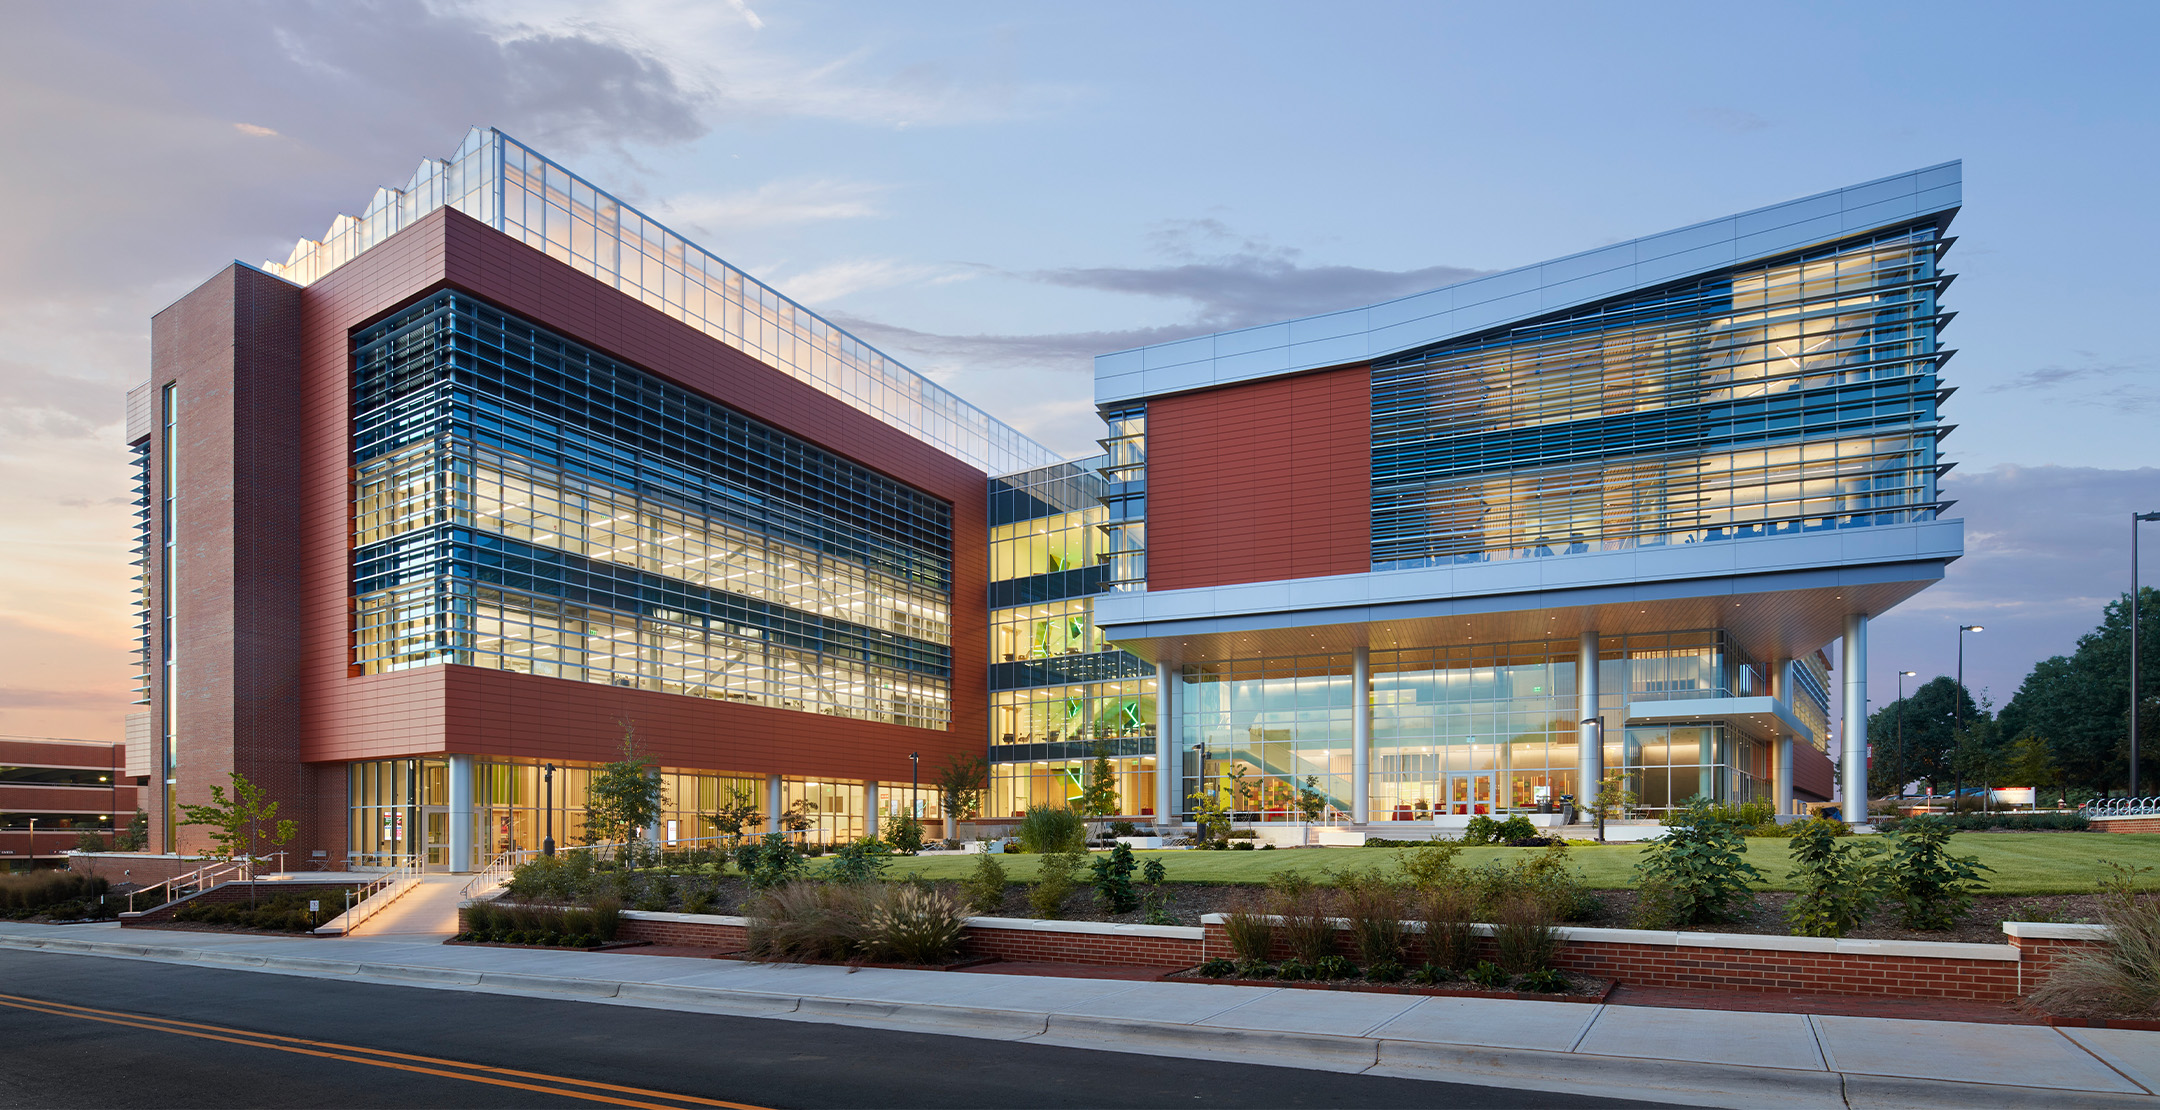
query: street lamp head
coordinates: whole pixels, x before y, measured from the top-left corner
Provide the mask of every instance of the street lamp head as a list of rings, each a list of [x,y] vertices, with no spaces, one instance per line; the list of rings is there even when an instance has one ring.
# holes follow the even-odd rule
[[[2147,522],[2160,521],[2160,512],[2153,512],[2141,514],[2133,514],[2134,521]]]
[[[1917,677],[1917,671],[1909,670],[1904,670],[1899,672],[1900,675],[1904,677]]]
[[[1980,632],[1985,631],[1984,626],[1975,624],[1976,625],[1962,626],[1958,629],[1962,632]]]

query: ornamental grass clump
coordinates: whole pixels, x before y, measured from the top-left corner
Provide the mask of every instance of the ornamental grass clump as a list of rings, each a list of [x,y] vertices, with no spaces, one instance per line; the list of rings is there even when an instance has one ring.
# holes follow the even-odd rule
[[[1368,880],[1348,885],[1342,890],[1340,900],[1342,914],[1347,920],[1361,962],[1369,965],[1379,963],[1399,963],[1403,956],[1407,929],[1404,919],[1410,912],[1408,901],[1400,887],[1383,880]]]
[[[1085,819],[1074,810],[1061,806],[1038,805],[1029,807],[1014,830],[1021,850],[1028,853],[1043,854],[1084,850],[1088,832]]]
[[[950,962],[960,954],[964,927],[963,910],[946,895],[905,882],[889,888],[872,904],[864,920],[862,947],[865,953],[877,959],[932,965]]]
[[[1252,965],[1265,963],[1271,960],[1275,930],[1273,923],[1263,906],[1256,905],[1248,900],[1241,900],[1224,915],[1225,933],[1233,955],[1239,964]]]
[[[1426,956],[1429,963],[1456,973],[1466,972],[1474,963],[1476,958],[1475,901],[1471,893],[1459,887],[1438,890],[1429,894],[1418,902],[1418,916],[1422,926]]]
[[[2101,904],[2099,916],[2108,933],[2098,944],[2071,951],[2058,963],[2045,983],[2023,1001],[2026,1008],[2051,1015],[2094,1018],[2160,1019],[2160,894],[2138,892],[2134,886],[2139,873],[2151,868],[2132,868],[2110,862],[2112,876],[2100,882]]]
[[[845,960],[857,955],[867,934],[866,920],[880,893],[875,888],[865,885],[797,881],[769,890],[750,903],[747,951],[753,958],[769,961],[810,960]]]
[[[1924,815],[1905,822],[1894,839],[1894,846],[1884,870],[1890,896],[1901,904],[1901,923],[1914,930],[1945,930],[1956,924],[1971,909],[1973,894],[1985,886],[1979,872],[1994,870],[1979,863],[1977,857],[1950,855],[1947,842],[1955,830],[1947,821]]]
[[[1647,843],[1637,870],[1641,891],[1637,924],[1649,928],[1681,927],[1739,918],[1753,902],[1749,884],[1764,880],[1760,871],[1745,861],[1746,843],[1739,826],[1710,802],[1697,795],[1682,810],[1664,820],[1669,831]]]
[[[1274,907],[1280,933],[1295,959],[1303,965],[1314,966],[1335,952],[1335,927],[1332,915],[1333,891],[1308,884],[1301,886],[1289,884],[1274,894]]]
[[[1523,974],[1549,968],[1560,952],[1563,942],[1555,921],[1548,908],[1534,897],[1518,896],[1504,904],[1495,916],[1493,936],[1497,961],[1502,968],[1512,973]]]
[[[1787,877],[1798,881],[1799,891],[1786,910],[1794,935],[1839,938],[1863,923],[1882,896],[1882,878],[1872,861],[1880,852],[1880,845],[1839,841],[1841,822],[1811,820],[1793,824],[1791,851],[1796,867]]]

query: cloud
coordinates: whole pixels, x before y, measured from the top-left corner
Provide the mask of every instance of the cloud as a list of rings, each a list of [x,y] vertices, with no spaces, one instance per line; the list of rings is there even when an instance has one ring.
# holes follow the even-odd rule
[[[888,259],[858,259],[835,262],[795,276],[773,278],[771,283],[796,300],[809,306],[835,300],[853,293],[905,285],[942,284],[968,277],[968,271],[950,266],[906,263]]]
[[[985,334],[959,335],[925,333],[859,317],[835,318],[835,322],[898,354],[914,355],[925,365],[976,369],[998,367],[1034,367],[1090,371],[1094,355],[1369,304],[1432,289],[1478,276],[1484,271],[1448,265],[1396,271],[1335,265],[1305,266],[1299,249],[1274,246],[1264,239],[1243,235],[1214,219],[1169,221],[1149,233],[1150,246],[1167,261],[1157,266],[1067,268],[1022,272],[993,271],[1011,278],[1054,286],[1177,301],[1190,308],[1187,322],[1136,329],[1012,335]]]
[[[654,206],[655,214],[671,225],[713,236],[735,230],[873,217],[881,214],[875,200],[889,187],[869,183],[824,179],[770,182],[753,190],[722,193],[684,194],[662,200]]]
[[[279,132],[273,129],[254,124],[243,122],[235,122],[233,125],[234,129],[245,135],[262,138],[270,138],[279,137]]]
[[[2077,365],[2051,365],[2029,370],[1986,387],[1986,393],[2029,391],[2051,393],[2055,399],[2068,403],[2135,412],[2160,410],[2160,388],[2148,383],[2150,365],[2143,363],[2101,363],[2090,353],[2080,352],[2084,361]]]

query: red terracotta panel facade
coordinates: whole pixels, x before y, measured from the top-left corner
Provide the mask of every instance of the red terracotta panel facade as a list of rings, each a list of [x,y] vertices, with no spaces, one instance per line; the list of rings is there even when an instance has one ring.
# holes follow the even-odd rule
[[[1794,746],[1794,788],[1796,793],[1814,801],[1830,801],[1835,789],[1835,773],[1830,757],[1810,744],[1795,741]]]
[[[905,782],[913,750],[935,766],[951,754],[980,752],[986,729],[986,477],[981,471],[466,216],[441,209],[302,290],[240,266],[224,272],[160,317],[158,386],[184,362],[195,394],[209,392],[218,374],[246,379],[250,355],[232,336],[256,330],[280,343],[281,368],[255,357],[283,394],[254,398],[235,386],[219,418],[184,421],[182,452],[208,461],[187,468],[183,513],[195,502],[227,513],[259,499],[279,520],[223,519],[191,528],[205,546],[233,552],[227,574],[193,576],[219,621],[191,614],[182,577],[181,621],[200,630],[178,657],[220,660],[221,671],[183,678],[183,689],[236,689],[219,712],[234,722],[201,724],[182,706],[181,801],[190,802],[234,768],[268,785],[303,827],[293,851],[342,858],[347,844],[344,761],[446,753],[599,761],[616,754],[623,719],[633,720],[647,752],[667,767]],[[953,507],[952,724],[940,731],[460,666],[435,666],[384,675],[359,675],[351,663],[350,335],[352,331],[443,288],[468,293],[938,497]],[[248,297],[282,300],[286,317],[257,330],[246,322]]]
[[[1150,590],[1181,589],[1370,571],[1371,454],[1370,367],[1361,365],[1151,399],[1147,410],[1147,579]]]

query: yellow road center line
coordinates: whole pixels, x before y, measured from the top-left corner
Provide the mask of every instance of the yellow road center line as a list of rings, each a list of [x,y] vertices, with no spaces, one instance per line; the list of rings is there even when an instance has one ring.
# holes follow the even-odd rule
[[[602,1090],[730,1110],[767,1110],[756,1106],[605,1083],[348,1045],[246,1031],[172,1019],[158,1018],[0,994],[0,1006],[247,1046],[344,1061],[649,1110],[676,1110],[676,1106],[614,1097],[596,1092]],[[494,1076],[507,1076],[597,1089],[586,1091],[540,1086]],[[439,1065],[443,1067],[417,1066],[400,1060]],[[441,1067],[467,1069],[463,1072],[447,1071]],[[367,1055],[396,1058],[370,1060]]]

